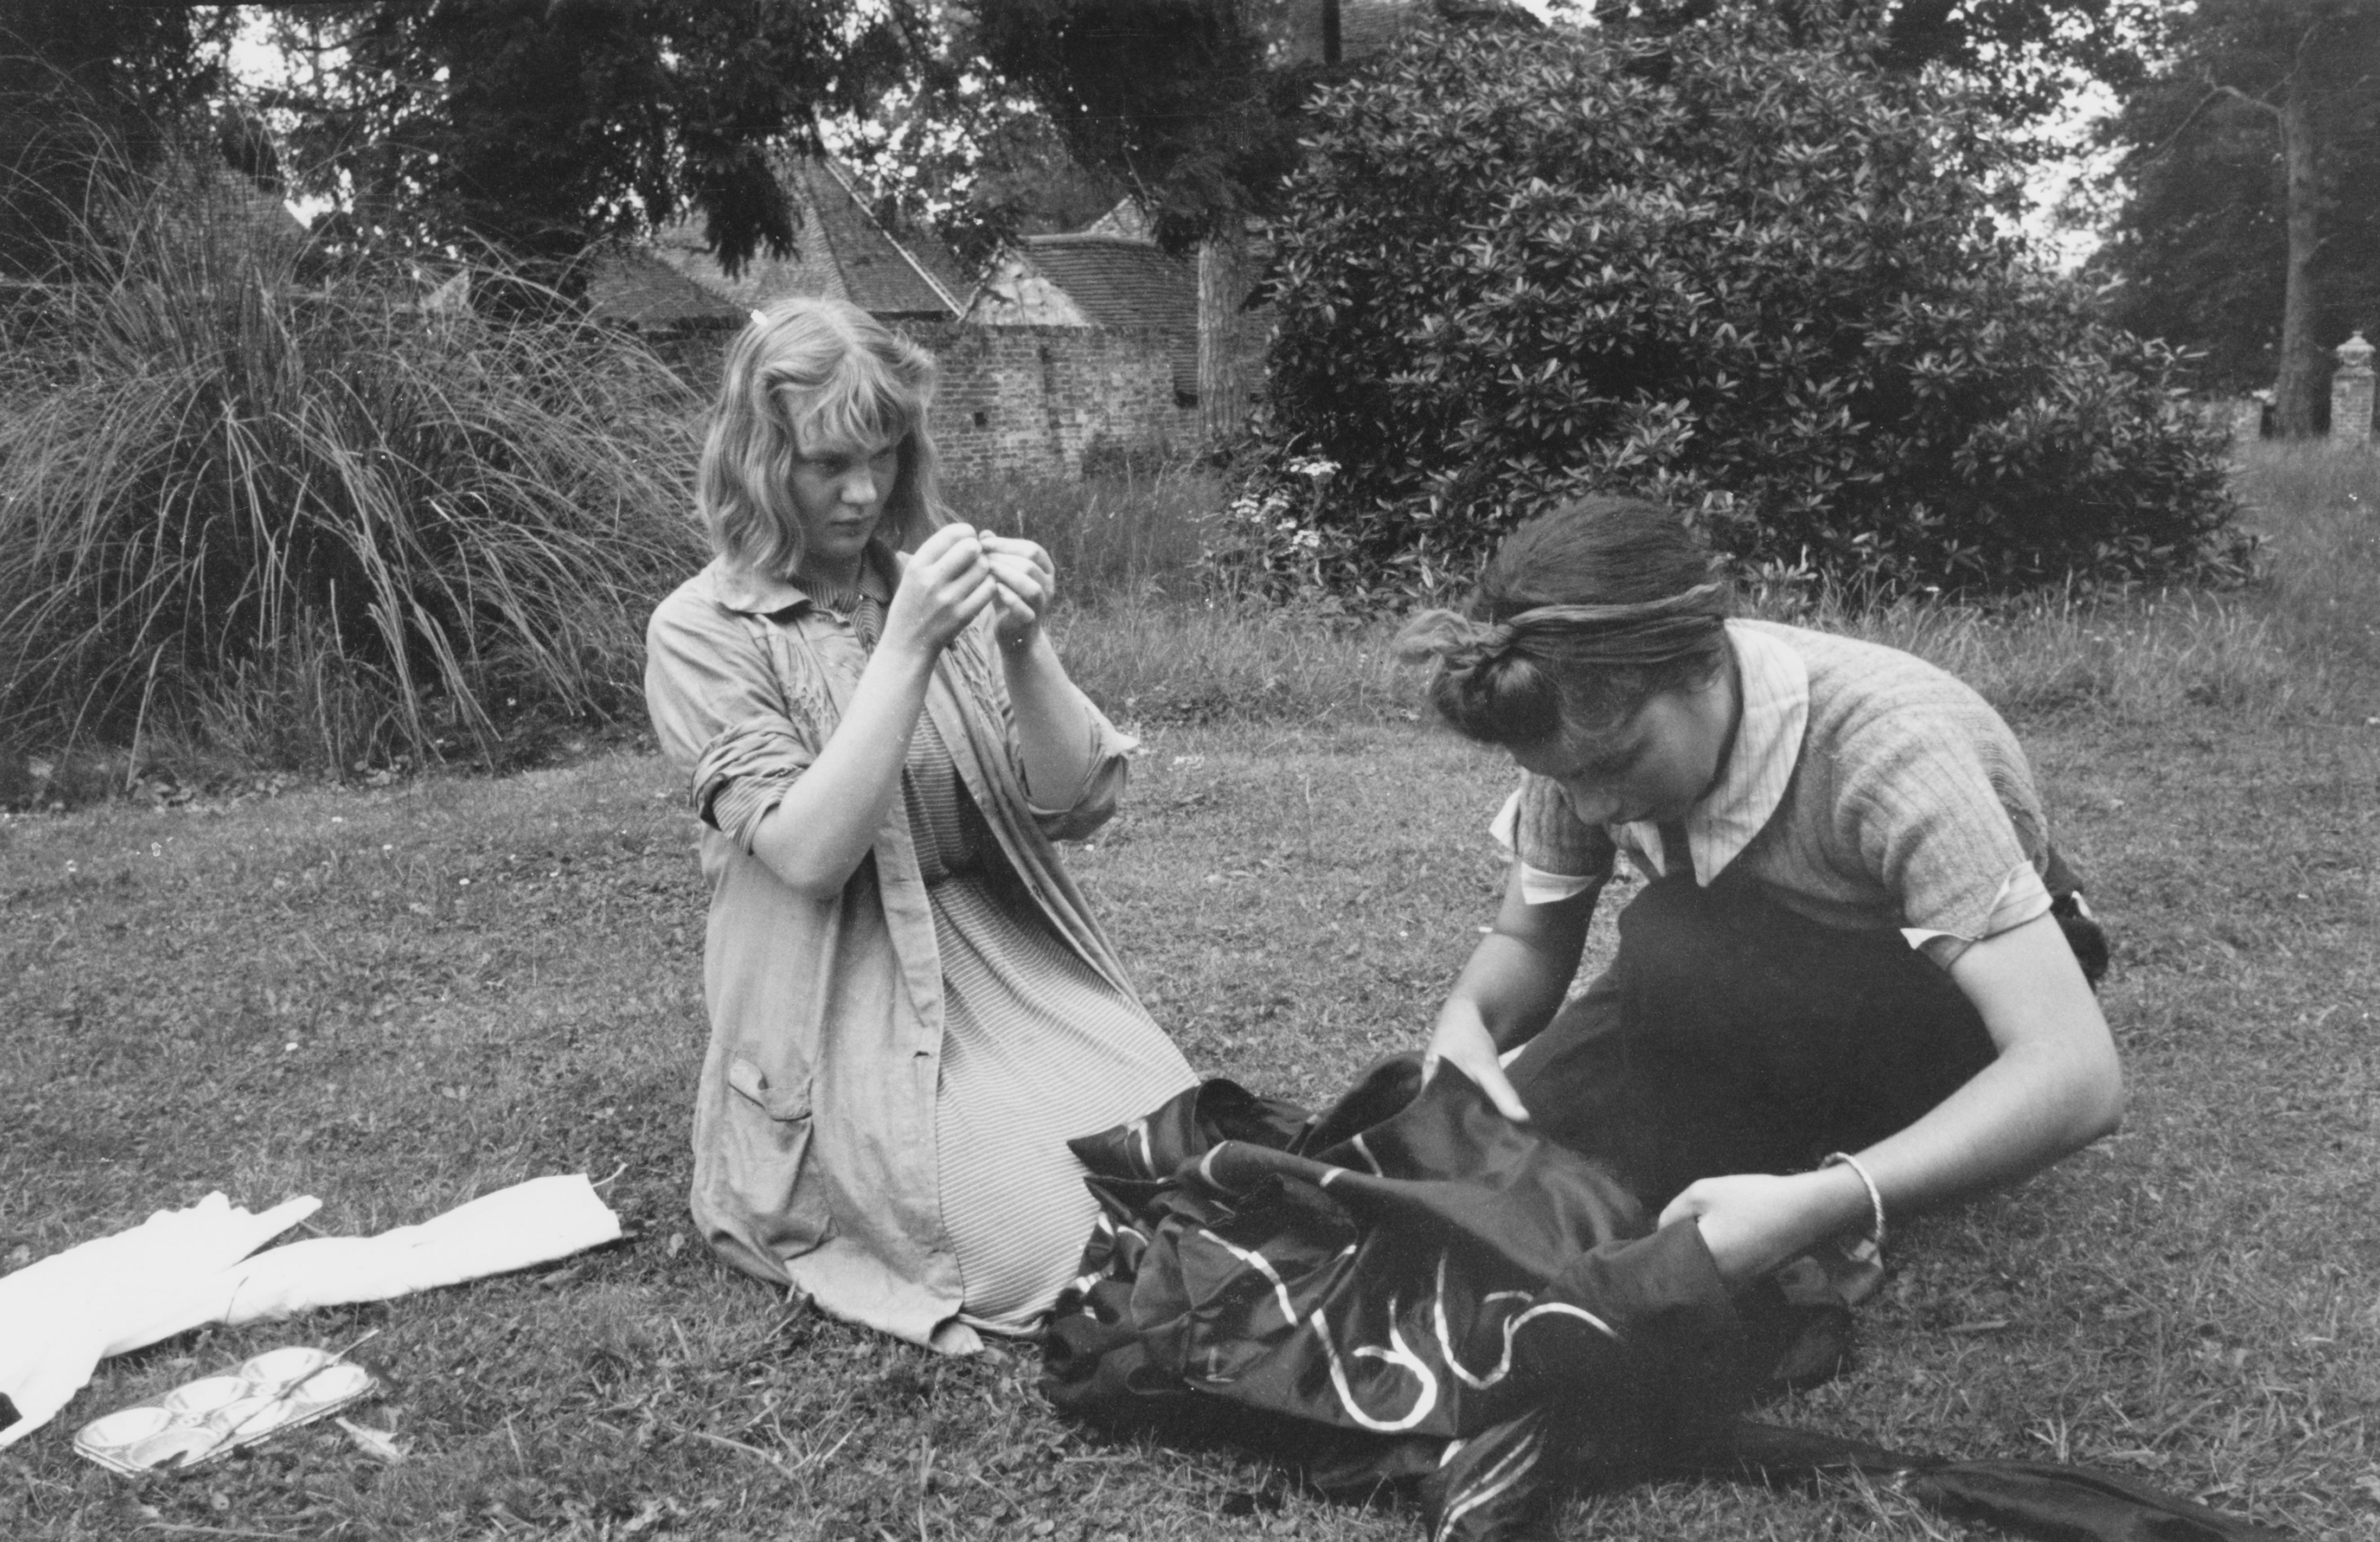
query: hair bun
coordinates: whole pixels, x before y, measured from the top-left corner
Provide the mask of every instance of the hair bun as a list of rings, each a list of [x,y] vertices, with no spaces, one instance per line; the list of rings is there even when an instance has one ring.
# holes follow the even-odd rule
[[[1469,673],[1494,660],[1509,647],[1514,635],[1511,625],[1483,622],[1443,608],[1424,612],[1405,624],[1394,642],[1398,659],[1406,663],[1434,662],[1449,673]]]

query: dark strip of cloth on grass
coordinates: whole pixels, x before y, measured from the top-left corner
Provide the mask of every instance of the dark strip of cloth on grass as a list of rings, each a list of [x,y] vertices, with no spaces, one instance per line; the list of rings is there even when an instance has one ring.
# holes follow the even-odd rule
[[[1416,1479],[1433,1539],[1508,1542],[1537,1532],[1565,1487],[1680,1470],[1786,1483],[1852,1471],[1888,1479],[1924,1502],[2029,1535],[2081,1542],[2270,1542],[2282,1533],[2080,1467],[2014,1462],[1957,1463],[1742,1420],[1759,1388],[1779,1378],[1828,1374],[1841,1360],[1850,1314],[1822,1281],[1790,1274],[1730,1294],[1690,1221],[1647,1234],[1645,1204],[1603,1163],[1508,1123],[1451,1066],[1423,1087],[1416,1060],[1403,1056],[1377,1065],[1342,1100],[1318,1115],[1212,1080],[1121,1128],[1075,1142],[1103,1208],[1078,1283],[1062,1297],[1049,1333],[1042,1390],[1062,1411],[1108,1430],[1227,1441],[1294,1461],[1318,1487],[1352,1495]]]

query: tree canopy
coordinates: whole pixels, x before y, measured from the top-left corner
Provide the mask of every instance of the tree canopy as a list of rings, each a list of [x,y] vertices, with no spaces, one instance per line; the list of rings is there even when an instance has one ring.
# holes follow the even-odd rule
[[[780,139],[814,142],[820,115],[862,111],[878,92],[905,79],[924,21],[909,0],[443,0],[429,5],[377,0],[326,19],[319,10],[290,15],[284,31],[329,29],[342,53],[319,86],[281,99],[301,122],[295,140],[308,187],[337,200],[344,232],[358,241],[478,242],[523,257],[567,257],[593,239],[699,212],[710,242],[732,268],[765,247],[783,251],[793,239],[792,212],[768,164],[767,146]]]
[[[296,189],[331,200],[330,241],[358,248],[468,247],[529,261],[568,258],[592,240],[698,213],[710,240],[731,269],[765,247],[783,251],[793,239],[793,212],[767,162],[772,143],[815,143],[820,117],[864,113],[880,94],[930,68],[929,19],[918,0],[349,0],[245,7],[267,18],[283,47],[314,65],[260,103],[292,126],[288,173]],[[8,175],[55,209],[104,146],[137,162],[140,141],[225,101],[225,53],[242,7],[128,0],[18,0],[0,37],[0,134]],[[226,142],[235,162],[265,141],[237,134]],[[42,246],[19,219],[8,236]]]
[[[1593,14],[1614,31],[1658,34],[1713,20],[1767,18],[1795,42],[1860,39],[1865,65],[1904,76],[1937,67],[1957,73],[1994,113],[2022,121],[2036,120],[2060,108],[2078,75],[2121,85],[2138,74],[2138,27],[2151,0],[1597,0]]]
[[[1271,207],[1297,159],[1298,107],[1317,70],[1279,60],[1263,25],[1265,6],[1242,0],[982,0],[964,45],[1002,79],[1037,103],[1076,158],[1130,186],[1148,212],[1160,241],[1179,250]]]
[[[16,0],[0,18],[0,273],[39,273],[69,261],[98,206],[100,185],[113,169],[137,167],[154,154],[166,129],[204,113],[219,100],[223,82],[223,51],[232,26],[227,10],[138,5],[126,0]],[[237,135],[235,143],[254,160],[255,144]]]
[[[2380,11],[2357,0],[2203,0],[2168,17],[2155,68],[2125,98],[2105,134],[2122,152],[2116,175],[2125,196],[2096,266],[2119,283],[2111,303],[2123,323],[2202,351],[2204,382],[2235,391],[2276,384],[2286,429],[2310,432],[2318,416],[2328,351],[2353,328],[2380,322]]]
[[[1015,237],[1079,230],[1115,206],[1125,187],[1104,169],[1080,161],[1045,113],[1031,99],[970,69],[958,56],[946,55],[922,71],[917,84],[880,100],[866,119],[836,125],[835,148],[869,189],[878,217],[892,226],[926,225],[965,261],[980,263]]]

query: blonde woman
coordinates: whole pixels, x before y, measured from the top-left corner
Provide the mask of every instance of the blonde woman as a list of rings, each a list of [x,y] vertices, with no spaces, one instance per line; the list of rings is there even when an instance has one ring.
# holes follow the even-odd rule
[[[759,313],[733,346],[698,473],[697,504],[718,556],[659,606],[648,629],[647,703],[663,750],[687,776],[711,895],[704,977],[712,1033],[697,1095],[692,1211],[712,1247],[738,1269],[806,1293],[830,1313],[953,1353],[978,1348],[978,1330],[1028,1332],[1071,1277],[1097,1211],[1066,1142],[1152,1109],[1194,1080],[1181,1053],[1144,1010],[1050,842],[1085,836],[1110,817],[1123,788],[1128,741],[1069,680],[1044,628],[1056,577],[1042,548],[948,520],[939,506],[927,416],[934,367],[925,352],[846,304],[793,298]]]

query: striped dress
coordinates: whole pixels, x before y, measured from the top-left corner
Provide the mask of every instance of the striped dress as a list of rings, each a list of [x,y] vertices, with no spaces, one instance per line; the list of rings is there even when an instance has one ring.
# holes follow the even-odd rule
[[[1142,1007],[1112,988],[1044,924],[975,807],[929,715],[919,716],[904,772],[904,797],[922,876],[929,888],[944,990],[944,1024],[935,1116],[941,1212],[962,1271],[965,1320],[994,1331],[1028,1332],[1075,1275],[1098,1210],[1067,1139],[1105,1129],[1148,1111],[1196,1081],[1187,1061]],[[872,597],[836,597],[857,601],[847,613],[870,646],[881,626],[881,604]]]

